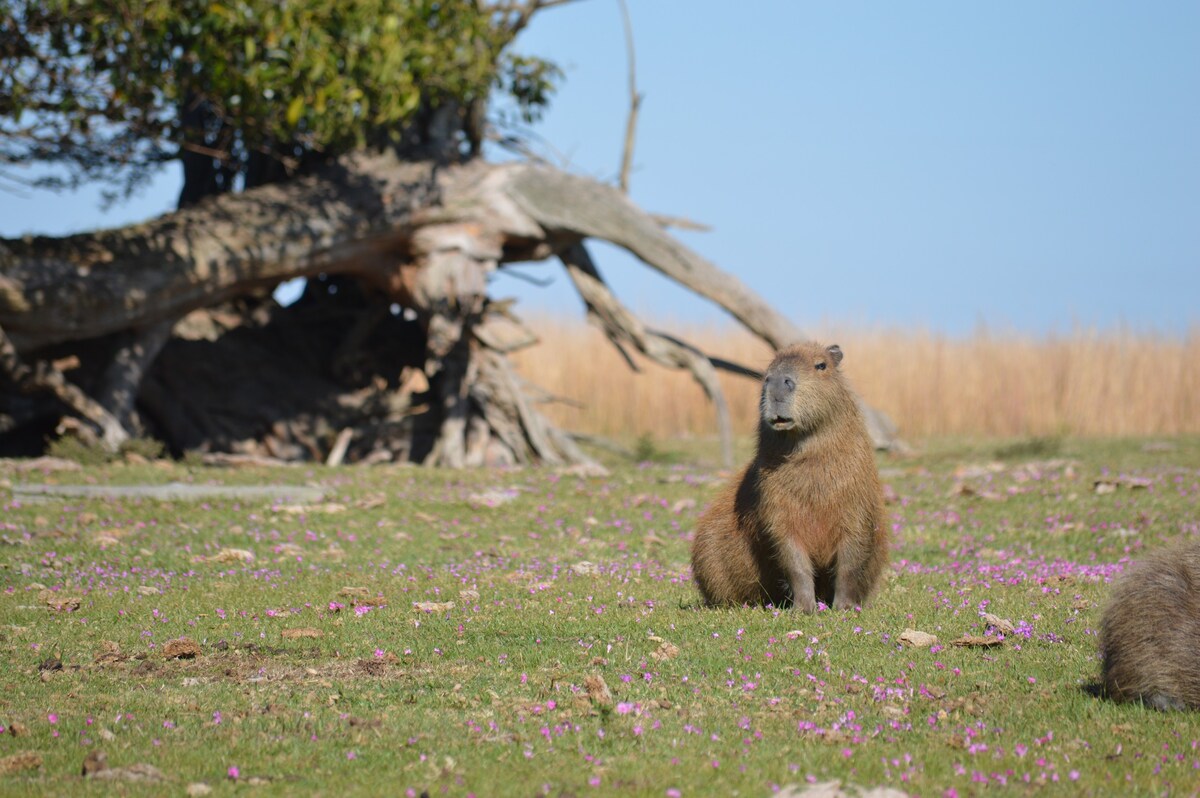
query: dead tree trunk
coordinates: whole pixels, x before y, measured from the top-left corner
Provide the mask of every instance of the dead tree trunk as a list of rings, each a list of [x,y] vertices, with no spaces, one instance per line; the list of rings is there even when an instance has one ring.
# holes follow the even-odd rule
[[[252,450],[257,440],[278,456],[324,459],[335,450],[351,459],[405,459],[456,467],[489,463],[588,463],[587,455],[538,413],[504,355],[535,340],[504,307],[487,297],[487,277],[506,263],[560,257],[589,309],[617,345],[632,345],[659,363],[689,369],[717,407],[723,442],[731,436],[711,358],[674,338],[647,330],[608,291],[582,246],[593,237],[619,244],[662,273],[712,300],[776,348],[801,337],[797,329],[736,279],[683,246],[615,188],[538,165],[473,162],[458,166],[403,162],[390,155],[358,153],[305,177],[206,200],[141,225],[61,238],[0,239],[0,435],[65,410],[94,424],[109,447],[118,445],[138,427],[132,396],[148,425],[174,449]],[[262,296],[281,281],[302,276],[345,299],[344,308],[279,308]],[[245,306],[238,315],[205,310],[238,298]],[[54,364],[69,356],[77,362],[69,380]]]

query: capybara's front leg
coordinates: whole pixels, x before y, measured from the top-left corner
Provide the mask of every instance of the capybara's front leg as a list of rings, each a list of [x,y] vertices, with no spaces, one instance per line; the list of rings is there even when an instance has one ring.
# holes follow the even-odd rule
[[[813,566],[809,556],[799,547],[789,541],[781,546],[780,560],[791,587],[794,606],[806,613],[814,613],[816,609],[816,598]]]
[[[861,606],[867,601],[878,577],[881,552],[871,545],[871,539],[859,534],[845,536],[843,545],[839,549],[836,567],[833,608],[839,610],[846,610]]]

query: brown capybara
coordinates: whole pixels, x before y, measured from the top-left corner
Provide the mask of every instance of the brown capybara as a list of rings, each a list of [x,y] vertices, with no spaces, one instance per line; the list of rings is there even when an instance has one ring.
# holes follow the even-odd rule
[[[1102,680],[1105,694],[1114,700],[1140,702],[1157,710],[1200,709],[1200,541],[1159,550],[1146,557],[1124,574],[1114,585],[1101,624]]]
[[[806,612],[814,612],[819,602],[839,610],[862,605],[875,590],[887,561],[888,539],[884,523],[881,489],[872,445],[858,403],[838,367],[844,355],[839,347],[805,343],[779,351],[763,376],[757,449],[754,459],[716,498],[699,520],[692,547],[692,572],[706,604],[726,605],[790,603]]]

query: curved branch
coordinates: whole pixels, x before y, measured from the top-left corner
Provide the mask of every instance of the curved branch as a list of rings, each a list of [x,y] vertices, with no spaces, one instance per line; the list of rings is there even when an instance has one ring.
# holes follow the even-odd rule
[[[805,338],[799,330],[736,277],[723,271],[673,238],[616,188],[563,172],[530,166],[513,168],[506,191],[521,208],[551,234],[577,238],[594,237],[609,241],[628,250],[649,266],[725,309],[750,330],[777,349]]]
[[[599,321],[605,333],[623,354],[622,342],[626,342],[654,361],[669,368],[687,368],[716,409],[724,465],[728,468],[733,467],[733,438],[728,406],[710,359],[694,347],[676,339],[649,331],[617,300],[601,277],[583,244],[578,242],[560,254],[560,258],[586,305],[591,316]]]

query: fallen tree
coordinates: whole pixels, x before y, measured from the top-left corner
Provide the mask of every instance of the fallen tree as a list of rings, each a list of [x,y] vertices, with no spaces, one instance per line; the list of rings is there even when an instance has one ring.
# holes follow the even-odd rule
[[[650,267],[716,303],[774,348],[803,337],[797,329],[742,283],[681,244],[616,188],[541,165],[475,161],[447,166],[358,152],[297,179],[210,198],[144,224],[60,238],[33,237],[0,241],[0,342],[5,385],[0,404],[5,435],[46,430],[62,415],[48,395],[91,424],[102,442],[113,448],[144,427],[177,451],[194,448],[267,453],[290,459],[328,458],[339,436],[352,459],[407,459],[452,467],[509,462],[587,463],[588,459],[568,434],[547,423],[535,406],[541,397],[512,371],[505,353],[536,342],[507,305],[488,298],[488,278],[509,263],[561,258],[589,311],[616,345],[636,349],[659,363],[689,369],[717,407],[723,439],[731,435],[714,369],[752,370],[711,358],[682,341],[648,329],[616,300],[587,254],[588,239],[604,240],[625,248]],[[309,292],[342,292],[341,302],[302,302],[280,309],[267,295],[280,281],[310,277]],[[892,431],[874,415],[876,440],[886,445]]]

